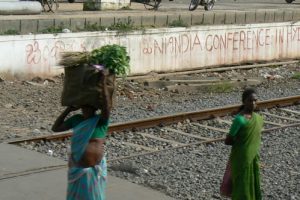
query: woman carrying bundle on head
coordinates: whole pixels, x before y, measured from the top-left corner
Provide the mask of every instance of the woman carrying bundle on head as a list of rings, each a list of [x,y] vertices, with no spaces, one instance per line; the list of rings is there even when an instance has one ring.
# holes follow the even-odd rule
[[[67,200],[83,199],[86,200],[104,200],[105,198],[106,179],[107,173],[104,149],[105,138],[107,133],[110,113],[110,105],[106,83],[106,76],[103,71],[100,71],[100,80],[102,81],[103,89],[103,104],[100,115],[96,114],[97,109],[89,105],[83,105],[78,108],[69,106],[56,120],[52,128],[53,132],[67,131],[65,130],[73,129],[73,134],[71,140],[71,153],[69,159],[68,181]],[[81,108],[82,114],[77,114],[72,116],[67,119],[66,118],[69,113]]]
[[[261,139],[261,133],[263,125],[263,117],[253,111],[256,107],[257,97],[254,89],[246,89],[242,95],[242,105],[231,126],[230,131],[226,138],[225,143],[227,145],[232,145],[231,153],[221,188],[221,194],[228,197],[231,196],[232,200],[261,200],[260,180],[259,163],[259,154]]]

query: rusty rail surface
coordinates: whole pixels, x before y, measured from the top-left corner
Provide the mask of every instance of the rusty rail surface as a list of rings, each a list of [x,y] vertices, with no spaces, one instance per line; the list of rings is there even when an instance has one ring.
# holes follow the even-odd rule
[[[232,115],[236,113],[241,105],[237,104],[228,106],[202,110],[193,112],[187,112],[170,115],[162,116],[151,118],[133,121],[122,123],[113,123],[109,128],[109,133],[135,129],[141,129],[153,127],[155,126],[166,125],[183,121],[187,119],[193,121],[209,119],[217,117],[220,117],[228,115]],[[300,95],[295,96],[291,96],[282,98],[278,98],[269,100],[261,101],[258,102],[258,109],[263,109],[275,107],[279,107],[300,104]],[[32,138],[26,138],[5,142],[11,144],[16,144],[24,142],[31,142],[43,140],[61,140],[69,137],[73,134],[69,132],[67,133],[63,133],[52,135],[41,136]]]

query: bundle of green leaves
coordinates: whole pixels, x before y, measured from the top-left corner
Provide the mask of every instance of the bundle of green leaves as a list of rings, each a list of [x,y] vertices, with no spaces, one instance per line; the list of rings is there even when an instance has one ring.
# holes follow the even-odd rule
[[[130,58],[127,54],[126,48],[122,46],[114,44],[112,45],[107,45],[100,47],[102,48],[95,49],[91,52],[89,58],[89,62],[92,64],[105,66],[103,67],[107,69],[113,73],[120,76],[126,76],[129,72],[129,66]]]

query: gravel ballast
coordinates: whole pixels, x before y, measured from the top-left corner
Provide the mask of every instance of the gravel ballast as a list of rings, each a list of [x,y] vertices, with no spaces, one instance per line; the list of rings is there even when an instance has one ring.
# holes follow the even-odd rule
[[[159,190],[177,199],[184,200],[192,199],[196,200],[205,199],[223,199],[219,194],[219,188],[231,148],[219,142],[211,144],[194,146],[161,153],[134,158],[122,161],[116,161],[109,163],[109,173],[136,183]],[[59,76],[49,80],[21,81],[0,81],[0,123],[2,130],[0,140],[13,139],[26,136],[36,136],[46,134],[53,134],[50,130],[55,119],[63,109],[60,105],[60,98],[62,87],[62,81]],[[199,110],[205,108],[209,108],[240,103],[241,99],[242,87],[235,87],[226,92],[190,91],[183,92],[174,90],[166,90],[162,88],[149,88],[144,86],[143,82],[121,81],[117,95],[116,106],[112,112],[111,122],[121,122],[162,115]],[[262,186],[264,199],[279,199],[296,200],[300,199],[299,189],[300,185],[299,141],[300,143],[299,127],[293,127],[279,130],[263,135],[261,154],[261,162]],[[276,68],[266,68],[218,73],[196,74],[189,77],[198,79],[213,78],[254,77],[261,79],[261,83],[256,86],[260,100],[298,95],[300,94],[299,79],[291,79],[295,72],[299,71],[299,66],[293,65]],[[142,137],[135,136],[133,132],[125,132],[126,136],[112,136],[107,140],[107,155],[109,159],[122,155],[128,155],[136,152],[136,148],[126,147],[118,141],[123,137],[129,141],[135,137],[139,138],[139,144],[146,144]],[[54,142],[34,144],[25,144],[26,148],[42,152],[52,156],[59,157],[66,160],[69,143],[67,139],[65,142]],[[199,135],[205,137],[223,136],[224,134],[211,131],[203,131],[195,126],[192,131],[199,131]],[[194,140],[187,141],[185,137],[178,137],[179,142],[194,142]],[[155,148],[156,142],[150,141],[148,147]],[[154,130],[145,133],[156,135],[158,131]],[[222,124],[221,128],[228,129],[228,125]],[[168,136],[166,131],[164,136],[170,139],[175,136]],[[300,112],[299,105],[292,108]],[[207,122],[203,124],[213,124],[217,122]],[[283,119],[277,123],[286,123]],[[171,128],[178,129],[178,124]],[[268,78],[267,74],[274,77]],[[300,118],[294,114],[294,118]],[[163,146],[161,142],[156,143]]]

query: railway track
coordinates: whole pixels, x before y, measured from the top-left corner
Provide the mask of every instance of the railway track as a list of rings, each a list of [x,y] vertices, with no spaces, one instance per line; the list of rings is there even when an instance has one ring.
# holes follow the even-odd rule
[[[109,133],[120,132],[126,130],[132,130],[143,129],[158,126],[163,126],[175,123],[181,122],[188,119],[188,120],[193,121],[204,120],[231,115],[235,114],[238,110],[240,105],[230,105],[225,107],[208,109],[192,112],[178,113],[178,114],[156,117],[128,122],[122,123],[116,123],[112,124],[109,128]],[[300,95],[294,96],[269,100],[262,101],[258,102],[258,108],[259,110],[277,107],[281,107],[293,105],[296,105],[300,103]],[[71,137],[72,133],[68,132],[67,133],[63,133],[51,135],[47,135],[30,138],[23,138],[15,140],[10,140],[3,143],[11,144],[18,144],[24,142],[31,142],[45,140],[43,141],[50,140],[60,140]],[[295,111],[291,113],[295,113],[299,114]],[[300,120],[295,120],[300,122]]]
[[[232,115],[236,113],[240,105],[225,106],[227,107],[209,109],[198,111],[165,116],[148,119],[140,120],[124,123],[118,123],[112,124],[109,128],[109,133],[107,145],[108,153],[108,162],[118,161],[131,158],[164,152],[196,145],[207,144],[215,142],[223,141],[225,136],[228,132],[232,119]],[[300,126],[300,110],[298,105],[300,102],[300,96],[293,96],[291,97],[281,98],[258,102],[259,113],[265,117],[265,128],[262,132],[270,132],[279,129],[296,126]],[[54,156],[66,159],[67,149],[70,142],[69,139],[72,133],[61,133],[63,134],[49,135],[31,138],[25,138],[12,141],[6,141],[6,143],[19,145],[34,150],[44,153],[48,153],[49,149],[54,152]],[[0,177],[0,180],[20,176],[54,170],[66,167],[64,164],[57,166],[52,166],[41,169],[33,169],[28,171],[11,174],[7,174]],[[281,108],[284,107],[289,106],[288,108]]]
[[[222,136],[227,133],[231,122],[231,116],[236,113],[240,105],[232,105],[220,108],[207,109],[199,111],[182,113],[146,119],[123,123],[114,123],[109,127],[110,139],[119,138],[115,135],[120,132],[133,132],[140,137],[141,141],[145,138],[158,141],[167,146],[174,148],[179,148],[190,145],[220,141],[224,139]],[[281,109],[284,114],[281,116],[276,115],[266,111],[260,112],[265,118],[271,120],[266,120],[264,132],[267,132],[278,129],[293,126],[298,126],[300,122],[300,119],[293,118],[293,116],[299,115],[300,111],[295,111],[287,109]],[[295,105],[300,103],[300,96],[293,96],[291,97],[281,98],[263,101],[258,102],[258,109],[263,110],[285,106]],[[58,134],[42,136],[31,138],[25,138],[6,142],[10,144],[15,144],[35,142],[43,141],[43,142],[68,139],[72,134],[70,132]],[[125,145],[148,151],[147,153],[152,153],[163,150],[160,148],[151,148],[146,145],[140,144],[137,142],[130,142],[130,139],[122,138],[124,146]],[[219,138],[203,136],[196,132],[201,132],[202,129],[211,130],[217,133],[222,133],[214,136],[220,136]],[[209,125],[203,124],[201,120],[207,120],[210,119],[216,119],[220,124],[227,125],[226,129],[218,127],[217,124]],[[185,126],[190,125],[190,127],[186,127],[182,130],[180,130],[172,124],[180,123],[186,121]],[[181,139],[192,141],[187,144],[183,142],[177,142],[175,138],[193,138],[191,139]],[[276,118],[288,121],[287,124],[276,122]],[[225,120],[219,117],[229,116],[229,119]],[[165,134],[158,134],[159,130]],[[140,138],[136,138],[138,142]],[[290,114],[292,117],[288,117]],[[160,135],[164,135],[161,138]],[[173,139],[168,139],[173,137]]]

